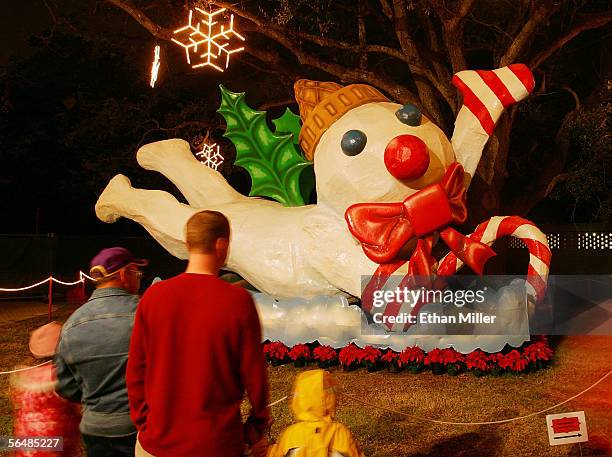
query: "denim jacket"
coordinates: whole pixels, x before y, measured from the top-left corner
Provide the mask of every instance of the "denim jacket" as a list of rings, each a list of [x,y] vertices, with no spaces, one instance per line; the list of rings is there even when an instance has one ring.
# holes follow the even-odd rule
[[[125,379],[128,351],[138,301],[138,297],[118,288],[103,288],[95,290],[89,300],[69,317],[63,327],[54,362],[56,366],[58,381],[56,392],[63,397],[73,401],[81,401],[83,409],[83,416],[80,425],[81,434],[109,437],[126,436],[137,432],[129,416],[129,405]]]

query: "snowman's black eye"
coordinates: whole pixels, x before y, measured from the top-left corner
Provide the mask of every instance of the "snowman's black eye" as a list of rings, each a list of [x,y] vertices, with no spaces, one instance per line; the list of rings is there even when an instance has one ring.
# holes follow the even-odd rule
[[[341,147],[343,152],[348,156],[355,156],[362,152],[367,142],[367,138],[364,132],[357,130],[348,130],[343,136],[341,142]]]
[[[406,104],[396,112],[396,117],[403,123],[410,126],[420,126],[422,118],[422,113],[420,109],[416,105],[410,104]]]

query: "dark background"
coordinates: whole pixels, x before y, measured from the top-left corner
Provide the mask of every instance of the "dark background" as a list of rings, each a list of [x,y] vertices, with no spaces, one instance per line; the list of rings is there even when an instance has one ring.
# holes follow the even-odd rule
[[[240,192],[248,193],[251,181],[245,171],[232,165],[234,149],[223,137],[222,119],[215,112],[220,102],[219,83],[234,91],[246,91],[249,104],[276,116],[293,100],[291,86],[296,77],[351,82],[356,64],[335,48],[304,48],[321,59],[346,65],[347,76],[326,73],[315,64],[303,64],[239,16],[235,21],[247,37],[247,47],[270,51],[284,58],[279,68],[271,68],[245,52],[233,60],[224,74],[209,69],[193,70],[185,63],[182,49],[153,35],[125,12],[106,1],[26,0],[0,2],[0,72],[0,233],[47,233],[91,235],[143,235],[139,225],[125,220],[107,226],[95,218],[94,203],[109,179],[119,172],[131,177],[134,186],[168,190],[181,199],[180,195],[162,176],[139,169],[134,156],[139,145],[165,138],[183,137],[196,146],[207,135],[222,146],[226,161],[221,171]],[[539,223],[597,223],[608,228],[612,219],[610,129],[610,29],[609,22],[580,32],[557,51],[536,71],[537,92],[514,113],[507,159],[496,172],[500,179],[492,184],[498,199],[490,206],[483,205],[483,185],[470,190],[472,207],[485,214],[521,214]],[[270,0],[238,2],[240,8],[279,26],[354,42],[355,2],[291,2]],[[477,2],[465,20],[465,55],[470,68],[494,68],[497,45],[521,32],[505,31],[518,3],[525,3],[524,18],[527,22],[538,2]],[[609,3],[601,1],[550,2],[556,13],[534,33],[525,57],[533,56],[588,18],[610,15]],[[166,28],[184,23],[186,1],[129,1]],[[430,18],[436,33],[442,37],[440,23],[428,2],[407,2],[408,19],[426,61],[430,56],[420,15]],[[394,37],[385,30],[380,6],[374,1],[365,1],[368,42],[393,45]],[[399,62],[372,56],[368,63],[373,73],[393,77],[412,90],[419,79],[402,79]],[[162,67],[156,89],[148,86],[154,44],[162,44]],[[441,105],[440,118],[447,133],[452,131],[453,111]],[[442,54],[438,59],[451,70],[450,56]],[[440,2],[451,14],[455,2]],[[554,163],[557,170],[539,182]]]

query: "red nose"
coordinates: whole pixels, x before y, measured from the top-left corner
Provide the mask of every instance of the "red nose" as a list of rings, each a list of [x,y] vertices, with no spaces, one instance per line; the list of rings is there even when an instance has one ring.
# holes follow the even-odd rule
[[[387,170],[396,178],[402,180],[412,180],[420,178],[427,170],[429,165],[430,159],[425,143],[418,137],[407,134],[396,136],[391,140],[386,147],[384,155],[384,160]]]

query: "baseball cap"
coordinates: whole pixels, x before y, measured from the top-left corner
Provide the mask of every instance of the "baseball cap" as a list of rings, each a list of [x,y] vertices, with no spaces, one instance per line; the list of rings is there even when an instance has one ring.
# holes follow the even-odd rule
[[[95,279],[100,279],[112,275],[124,267],[131,264],[138,266],[144,266],[148,265],[149,261],[145,259],[137,259],[130,251],[125,248],[119,247],[112,247],[101,250],[91,261],[90,266],[90,275]]]
[[[62,327],[60,324],[54,321],[36,329],[31,334],[29,342],[29,348],[32,354],[36,358],[40,358],[51,357],[55,353]]]

